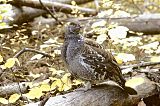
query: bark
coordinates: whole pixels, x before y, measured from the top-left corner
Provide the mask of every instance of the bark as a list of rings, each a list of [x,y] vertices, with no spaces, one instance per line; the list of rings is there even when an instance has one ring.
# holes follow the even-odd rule
[[[8,95],[16,93],[24,93],[28,91],[28,83],[27,82],[23,82],[21,83],[17,84],[19,83],[11,83],[1,86],[0,87],[0,96]]]
[[[160,33],[160,14],[142,14],[144,15],[140,15],[135,17],[128,17],[124,18],[126,17],[114,18],[100,18],[102,19],[90,17],[86,18],[88,17],[81,19],[83,18],[78,18],[74,20],[78,20],[83,22],[84,20],[84,22],[88,20],[91,20],[95,19],[97,21],[104,20],[108,22],[108,24],[113,23],[117,23],[119,25],[124,26],[128,28],[129,28],[130,31],[139,32],[141,32],[145,34],[156,34]],[[74,19],[69,19],[72,20]],[[92,21],[91,23],[93,23]]]
[[[142,32],[146,34],[155,34],[160,33],[160,14],[148,14],[144,15],[141,15],[137,17],[133,18],[125,19],[126,18],[114,20],[112,22],[118,23],[120,25],[125,26],[131,30],[132,31],[138,32]]]
[[[136,85],[135,89],[137,90],[138,94],[139,95],[129,95],[124,92],[124,90],[117,86],[113,85],[103,85],[92,88],[92,89],[85,92],[83,91],[76,91],[63,95],[56,96],[54,97],[50,97],[44,106],[134,106],[138,104],[142,98],[144,99],[150,96],[152,96],[158,94],[157,88],[155,84],[147,79],[147,78],[140,76],[137,78],[142,78],[143,82]],[[41,103],[39,101],[38,103],[34,103],[26,105],[27,106],[31,106],[29,105],[35,106],[39,106],[37,105]]]
[[[130,31],[139,32],[141,32],[145,34],[156,34],[160,33],[160,29],[159,31],[160,25],[160,14],[143,14],[145,15],[140,15],[136,17],[124,18],[103,18],[104,21],[105,20],[109,23],[118,23],[118,25],[124,26],[128,27]],[[11,23],[20,24],[27,21],[28,20],[32,19],[36,16],[38,16],[46,12],[42,10],[38,10],[38,8],[35,12],[34,9],[27,9],[30,7],[22,7],[22,10],[18,10],[17,8],[17,11],[13,17],[13,19],[16,19]],[[34,0],[34,4],[35,3],[33,6],[33,0],[32,2],[27,0],[14,0],[14,3],[17,2],[17,4],[31,6],[39,8],[41,8],[41,5],[40,5],[38,0]],[[54,19],[49,19],[48,22],[46,18],[45,20],[47,23],[48,24],[53,24],[50,26],[54,26],[56,22],[55,23]],[[70,19],[67,21],[80,20],[91,20],[94,18],[92,17],[88,17],[90,18],[80,19],[80,18],[74,19]],[[54,2],[45,2],[44,4],[48,7],[52,8],[52,3]],[[61,8],[61,5],[57,4],[55,5],[56,8],[56,5],[60,8]],[[96,21],[101,20],[102,20],[97,18]],[[63,21],[65,20],[61,20],[59,21]],[[44,23],[45,25],[45,22]]]
[[[44,5],[45,6],[51,9],[52,11],[53,7],[55,11],[58,11],[67,13],[71,13],[73,9],[74,10],[78,10],[82,12],[83,13],[85,14],[83,15],[96,15],[97,13],[98,12],[94,9],[80,7],[67,4],[65,4],[57,2],[45,1],[44,0],[42,1]],[[10,3],[18,6],[26,6],[35,8],[40,9],[42,9],[42,5],[40,4],[39,0],[14,0]]]
[[[9,17],[10,17],[14,19],[15,20],[12,20],[8,19],[8,17],[4,17],[3,22],[6,22],[8,25],[17,24],[19,25],[23,23],[31,20],[34,19],[34,18],[39,16],[43,14],[46,14],[46,11],[45,10],[32,8],[30,6],[26,7],[28,6],[19,6],[18,2],[17,4],[18,1],[14,1],[16,2],[8,2],[15,5],[12,6],[12,10],[8,12],[12,12],[14,14],[10,14]],[[54,2],[56,1],[62,3],[70,4],[71,2],[71,0],[45,0],[46,1]],[[77,4],[83,4],[89,2],[94,0],[75,0]],[[45,1],[43,0],[43,2]]]
[[[13,6],[12,5],[12,10],[8,11],[8,13],[8,15],[10,15],[3,18],[3,22],[7,23],[9,25],[17,24],[21,24],[25,22],[27,22],[31,20],[36,17],[46,13],[46,11],[39,9],[32,9],[34,8],[24,6],[20,8]],[[14,19],[12,20],[8,19],[8,17],[10,17]],[[11,14],[9,14],[9,13],[13,13]]]
[[[117,23],[119,25],[124,26],[128,28],[129,28],[130,31],[139,32],[146,34],[159,34],[160,32],[160,14],[150,14],[146,15],[141,15],[136,17],[130,18],[105,18],[101,19],[97,18],[95,19],[96,21],[105,20],[109,23],[107,24],[113,23]],[[83,26],[83,22],[85,28],[89,28],[93,22],[94,21],[90,22],[90,26],[86,26],[86,21],[91,20],[93,20],[93,17],[90,17],[86,18],[78,18],[63,20],[59,20],[62,21],[77,21],[77,20],[81,22]],[[45,25],[46,24],[50,25],[51,27],[55,25],[57,23],[52,19],[42,19],[41,22],[42,23]],[[36,26],[36,24],[32,23],[32,26]]]
[[[72,0],[45,0],[45,1],[58,2],[67,4],[71,4],[71,1],[74,1]],[[76,4],[84,4],[88,2],[95,1],[93,0],[74,0],[76,2]],[[43,0],[42,0],[42,1],[43,1]]]

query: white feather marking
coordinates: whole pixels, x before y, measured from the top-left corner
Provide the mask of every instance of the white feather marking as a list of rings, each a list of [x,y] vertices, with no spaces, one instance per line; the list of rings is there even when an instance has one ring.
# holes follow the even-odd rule
[[[94,72],[94,70],[95,69],[91,68],[91,66],[87,64],[82,60],[86,58],[80,55],[79,61],[82,65],[83,66],[84,66],[86,70]]]

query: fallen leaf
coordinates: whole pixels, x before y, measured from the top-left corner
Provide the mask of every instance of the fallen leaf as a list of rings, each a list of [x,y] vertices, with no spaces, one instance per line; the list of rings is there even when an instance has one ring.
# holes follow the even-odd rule
[[[9,98],[9,103],[15,103],[21,96],[22,95],[16,94],[12,94]]]
[[[42,93],[42,91],[39,87],[35,87],[31,89],[30,90],[27,94],[24,94],[27,98],[32,99],[37,99],[35,98],[39,99],[44,93]]]
[[[135,60],[135,56],[132,54],[120,53],[116,56],[116,59],[122,60],[123,62],[134,61]]]
[[[50,91],[50,85],[46,84],[42,84],[40,87],[41,90],[44,91]]]
[[[145,81],[144,78],[132,78],[128,80],[127,81],[125,84],[125,86],[128,86],[134,88],[139,85],[143,83]]]
[[[15,58],[9,58],[4,65],[6,68],[12,68],[15,64],[16,61]]]
[[[2,98],[0,96],[0,103],[4,104],[8,104],[8,100],[4,98]]]
[[[108,35],[112,38],[110,39],[121,38],[126,38],[127,34],[128,33],[126,32],[130,30],[126,27],[122,26],[118,26],[115,28],[113,28],[108,31]]]
[[[150,58],[151,62],[160,62],[160,56],[153,56],[152,58],[151,56],[151,60]]]
[[[103,21],[94,22],[91,27],[92,28],[101,27],[106,25],[106,21],[102,20]]]

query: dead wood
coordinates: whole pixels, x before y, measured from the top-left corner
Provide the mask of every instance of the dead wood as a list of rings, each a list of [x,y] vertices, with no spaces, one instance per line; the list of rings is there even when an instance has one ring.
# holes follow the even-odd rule
[[[142,97],[144,99],[146,98],[154,95],[159,94],[156,84],[152,82],[148,79],[146,77],[142,77],[142,75],[140,76],[135,77],[138,78],[142,79],[141,83],[137,82],[137,84],[134,88],[137,90],[138,94],[139,95],[129,95],[124,92],[124,90],[117,86],[108,84],[106,85],[102,85],[94,87],[92,89],[85,92],[83,91],[76,91],[63,95],[56,96],[54,97],[50,97],[46,103],[45,102],[45,106],[134,106],[138,104]],[[34,103],[26,105],[28,106],[32,105],[33,106],[39,106],[37,105],[41,103],[39,101],[38,103]]]
[[[26,22],[30,21],[31,20],[36,17],[46,13],[46,11],[39,9],[32,9],[34,8],[24,6],[20,8],[13,6],[12,5],[12,10],[7,13],[9,14],[9,12],[11,12],[14,14],[10,14],[9,18],[10,17],[14,19],[12,20],[8,19],[8,17],[4,17],[3,22],[7,23],[9,25],[18,24],[18,25],[23,23]]]
[[[45,78],[46,78],[48,74],[46,74],[38,78],[32,82],[16,82],[10,83],[3,85],[0,86],[0,96],[9,95],[16,93],[22,94],[27,93],[29,88],[30,88],[29,85],[31,85],[32,83],[32,85],[36,84],[36,86],[40,85],[43,80],[45,80]]]
[[[0,96],[13,94],[16,93],[24,93],[28,91],[28,83],[26,82],[22,82],[24,83],[11,83],[1,86],[0,87]]]
[[[50,8],[50,9],[54,9],[54,11],[57,11],[67,13],[71,13],[73,9],[74,10],[78,10],[82,12],[83,13],[85,14],[83,15],[96,15],[97,13],[97,11],[95,9],[85,8],[77,6],[69,5],[70,4],[65,4],[57,2],[45,1],[44,0],[42,1],[44,5],[44,6]],[[26,6],[35,8],[40,9],[42,9],[42,5],[40,4],[39,0],[12,0],[14,1],[10,2],[11,4],[19,6]]]
[[[160,32],[159,28],[160,26],[160,14],[150,14],[146,15],[140,15],[136,17],[132,17],[124,18],[126,17],[118,18],[98,18],[94,17],[78,18],[72,18],[65,20],[59,20],[63,22],[64,21],[78,21],[82,23],[82,26],[84,22],[85,28],[89,29],[88,28],[92,25],[91,24],[95,22],[95,21],[90,21],[90,26],[86,26],[86,21],[91,20],[96,20],[96,21],[105,20],[109,23],[107,24],[113,23],[117,23],[119,25],[124,26],[128,28],[129,28],[130,31],[139,32],[146,34],[159,34]],[[53,19],[47,18],[49,19],[42,19],[41,22],[42,23],[45,25],[47,24],[51,26],[50,27],[54,26],[56,23]],[[34,26],[35,26],[34,22],[33,25]]]
[[[160,26],[160,14],[143,14],[145,15],[140,15],[135,17],[131,17],[125,18],[126,17],[118,18],[101,18],[101,19],[94,17],[70,19],[66,20],[59,20],[62,21],[69,21],[78,20],[86,23],[85,21],[89,20],[96,19],[96,21],[102,20],[106,20],[108,23],[117,23],[118,25],[125,26],[131,31],[137,32],[141,32],[145,34],[159,34],[160,32],[159,28]],[[13,10],[14,10],[14,14],[15,15],[11,16],[14,20],[13,21],[4,19],[4,23],[5,22],[9,21],[10,25],[15,24],[20,24],[24,22],[28,22],[26,21],[32,19],[35,17],[43,14],[46,13],[45,11],[37,9],[38,10],[28,7],[24,7],[20,8],[14,7]],[[50,26],[54,26],[57,22],[53,19],[45,19],[45,21],[44,23],[42,19],[42,23],[52,25]],[[27,2],[30,2],[27,4],[26,5],[30,5],[32,2],[26,0],[19,0],[19,3],[23,5]],[[38,6],[40,7],[38,8],[43,7],[39,5],[39,0],[35,0],[35,1],[37,4],[34,5],[36,8],[38,4]],[[47,1],[45,6],[49,6],[51,8],[52,6],[53,5],[49,3]],[[34,25],[32,26],[37,26],[35,25]],[[14,9],[15,8],[15,11]]]
[[[32,52],[36,53],[41,54],[47,57],[52,57],[52,56],[48,54],[34,49],[29,48],[25,48],[23,49],[17,53],[14,57],[14,58],[18,58],[19,56],[25,52]]]
[[[136,68],[149,66],[156,65],[160,64],[160,62],[145,62],[143,63],[135,64],[124,66],[119,67],[122,69],[131,68],[136,69]]]
[[[11,20],[7,18],[9,17],[4,17],[3,22],[5,22],[9,25],[15,24],[19,24],[18,25],[33,19],[34,18],[46,13],[47,13],[45,10],[32,8],[30,6],[26,7],[28,6],[20,6],[17,4],[14,3],[19,1],[14,1],[16,2],[9,2],[10,4],[14,4],[11,11],[14,13],[9,15],[11,16],[8,16],[12,18],[15,20]],[[54,2],[56,1],[57,2],[69,4],[71,3],[71,0],[48,0],[46,1]],[[77,4],[83,4],[89,2],[94,0],[75,0]],[[43,1],[44,3],[44,0]]]
[[[128,18],[119,19],[115,20],[114,19],[110,21],[117,23],[119,24],[117,25],[127,26],[125,27],[129,28],[129,30],[136,32],[141,32],[145,34],[155,34],[160,33],[160,29],[159,31],[160,25],[160,14],[143,14],[145,15],[140,15],[136,17],[130,18],[126,19]]]
[[[126,17],[110,18],[105,18],[107,17],[101,18],[93,17],[77,18],[75,19],[71,18],[67,20],[69,21],[78,20],[82,22],[85,22],[86,24],[86,21],[91,20],[95,20],[97,21],[104,20],[108,22],[108,24],[112,23],[116,23],[121,26],[125,26],[125,27],[129,28],[130,31],[139,32],[141,32],[145,34],[156,34],[160,33],[160,29],[159,31],[160,25],[160,14],[156,13],[158,14],[144,14],[134,17]],[[96,21],[91,21],[93,22],[89,22],[92,23]]]
[[[71,4],[72,0],[46,0],[45,1],[58,2],[67,4]],[[88,2],[95,1],[93,0],[73,0],[77,3],[75,4],[84,4]],[[41,0],[43,1],[45,0],[43,0]]]

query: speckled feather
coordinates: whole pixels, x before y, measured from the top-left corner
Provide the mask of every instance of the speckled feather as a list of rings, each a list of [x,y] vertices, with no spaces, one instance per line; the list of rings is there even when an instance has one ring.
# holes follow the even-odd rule
[[[80,26],[74,23],[71,23],[67,28],[66,27],[67,31],[65,35],[65,41],[63,45],[62,52],[62,58],[64,61],[67,67],[69,72],[75,77],[86,81],[90,81],[93,84],[95,84],[99,82],[102,82],[109,79],[110,80],[112,80],[116,82],[122,87],[124,88],[125,86],[125,80],[122,75],[121,71],[115,59],[112,54],[104,49],[103,48],[103,47],[94,41],[86,39],[80,34],[79,35],[80,30]]]

